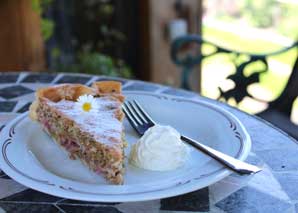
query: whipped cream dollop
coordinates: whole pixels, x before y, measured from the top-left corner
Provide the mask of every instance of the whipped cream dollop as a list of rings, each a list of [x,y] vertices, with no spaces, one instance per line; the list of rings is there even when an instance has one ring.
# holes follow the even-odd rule
[[[169,126],[155,125],[147,130],[145,133],[136,144],[134,144],[131,151],[129,160],[131,164],[137,167],[149,170],[160,171],[164,171],[173,170],[183,165],[186,161],[188,157],[189,153],[189,147],[181,141],[179,132],[173,128]]]

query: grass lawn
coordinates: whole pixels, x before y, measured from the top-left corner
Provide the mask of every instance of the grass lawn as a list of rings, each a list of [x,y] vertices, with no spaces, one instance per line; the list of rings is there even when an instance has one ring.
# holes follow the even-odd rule
[[[230,32],[227,32],[205,26],[203,28],[203,37],[207,40],[229,49],[245,52],[256,53],[264,53],[273,52],[284,48],[283,46],[273,43],[268,40],[266,41],[258,39],[250,39],[241,37]],[[285,53],[273,56],[269,58],[269,71],[261,76],[260,87],[267,91],[269,93],[264,93],[265,95],[270,93],[272,98],[276,98],[281,92],[286,84],[293,64],[297,53],[294,49]],[[214,98],[214,94],[219,94],[212,90],[217,90],[218,85],[211,85],[213,79],[219,76],[220,80],[215,80],[214,82],[225,85],[224,80],[226,76],[234,72],[231,68],[230,71],[225,70],[223,76],[219,74],[225,66],[231,64],[229,56],[223,54],[208,58],[203,63],[202,76],[203,82],[202,91],[203,95]],[[259,63],[254,63],[248,67],[245,73],[248,74],[254,70],[258,70],[264,66]],[[203,47],[203,53],[210,51],[210,47]],[[219,64],[215,71],[211,71],[216,63]],[[259,98],[268,99],[268,97],[259,97],[263,95],[258,95]],[[243,108],[248,109],[248,105]],[[204,81],[209,83],[204,83]]]
[[[277,44],[272,42],[259,39],[252,39],[244,38],[230,32],[225,32],[220,30],[205,26],[203,26],[203,36],[206,40],[211,41],[221,46],[226,47],[233,50],[246,52],[253,53],[270,53],[279,50],[283,48],[283,46]],[[278,54],[280,55],[272,56],[271,58],[280,62],[288,64],[292,63],[292,60],[295,56],[295,50],[291,50],[293,51],[290,51],[285,54]]]

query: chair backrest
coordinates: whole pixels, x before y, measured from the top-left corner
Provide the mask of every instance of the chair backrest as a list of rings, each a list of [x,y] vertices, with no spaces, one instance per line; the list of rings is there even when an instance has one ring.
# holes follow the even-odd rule
[[[249,97],[260,100],[249,93],[248,88],[249,85],[260,82],[260,74],[268,71],[268,57],[281,54],[295,48],[298,50],[298,41],[294,43],[290,46],[274,52],[263,54],[254,54],[227,49],[219,46],[211,42],[209,42],[203,39],[198,35],[185,35],[174,40],[171,46],[171,57],[174,63],[182,68],[181,87],[185,89],[190,89],[188,82],[188,78],[194,66],[201,64],[202,60],[206,58],[220,53],[233,54],[235,60],[233,61],[235,68],[235,73],[227,77],[235,83],[235,87],[224,92],[219,86],[220,98],[227,100],[234,98],[237,103],[241,102],[245,97]],[[270,108],[274,108],[288,115],[290,115],[293,102],[298,94],[298,88],[294,88],[298,83],[298,56],[292,70],[291,75],[285,88],[281,95],[274,101],[268,104]],[[214,47],[214,51],[205,55],[200,52],[197,54],[184,54],[183,58],[179,53],[183,50],[192,47],[193,42],[200,47],[204,44],[208,44]],[[264,65],[261,69],[253,70],[250,75],[246,76],[244,71],[247,66],[256,62],[262,63]],[[248,60],[243,60],[239,63],[239,58],[243,56],[244,54]],[[261,100],[260,101],[266,102],[267,101]]]
[[[274,101],[270,103],[269,107],[272,108],[273,108],[283,113],[288,116],[292,115],[291,114],[293,103],[296,99],[298,96],[298,55],[297,57],[293,67],[292,72],[287,83],[285,88],[279,97]]]

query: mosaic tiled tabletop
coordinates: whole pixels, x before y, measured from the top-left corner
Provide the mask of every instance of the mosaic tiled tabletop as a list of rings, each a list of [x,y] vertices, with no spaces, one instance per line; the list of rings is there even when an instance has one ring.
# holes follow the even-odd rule
[[[150,91],[156,93],[169,94],[194,100],[203,99],[217,104],[231,112],[242,122],[247,129],[252,139],[252,151],[246,161],[262,167],[264,171],[252,176],[240,176],[233,174],[215,184],[203,189],[175,197],[165,199],[142,202],[118,203],[81,202],[52,196],[27,188],[11,179],[0,168],[0,212],[82,212],[121,212],[125,213],[142,212],[223,212],[287,212],[298,212],[298,145],[296,141],[278,129],[256,117],[247,114],[223,104],[186,91],[149,83],[120,79],[114,79],[122,82],[124,90],[135,90]],[[20,73],[0,73],[0,132],[3,125],[21,113],[27,111],[34,96],[34,92],[37,88],[53,84],[70,82],[89,85],[94,81],[110,79],[108,77],[70,74],[30,73],[24,72]]]

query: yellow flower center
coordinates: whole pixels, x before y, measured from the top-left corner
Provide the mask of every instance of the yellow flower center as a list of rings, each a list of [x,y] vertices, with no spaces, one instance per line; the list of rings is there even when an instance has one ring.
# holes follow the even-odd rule
[[[82,107],[84,111],[89,112],[91,109],[91,103],[85,102],[87,103],[84,103]]]

